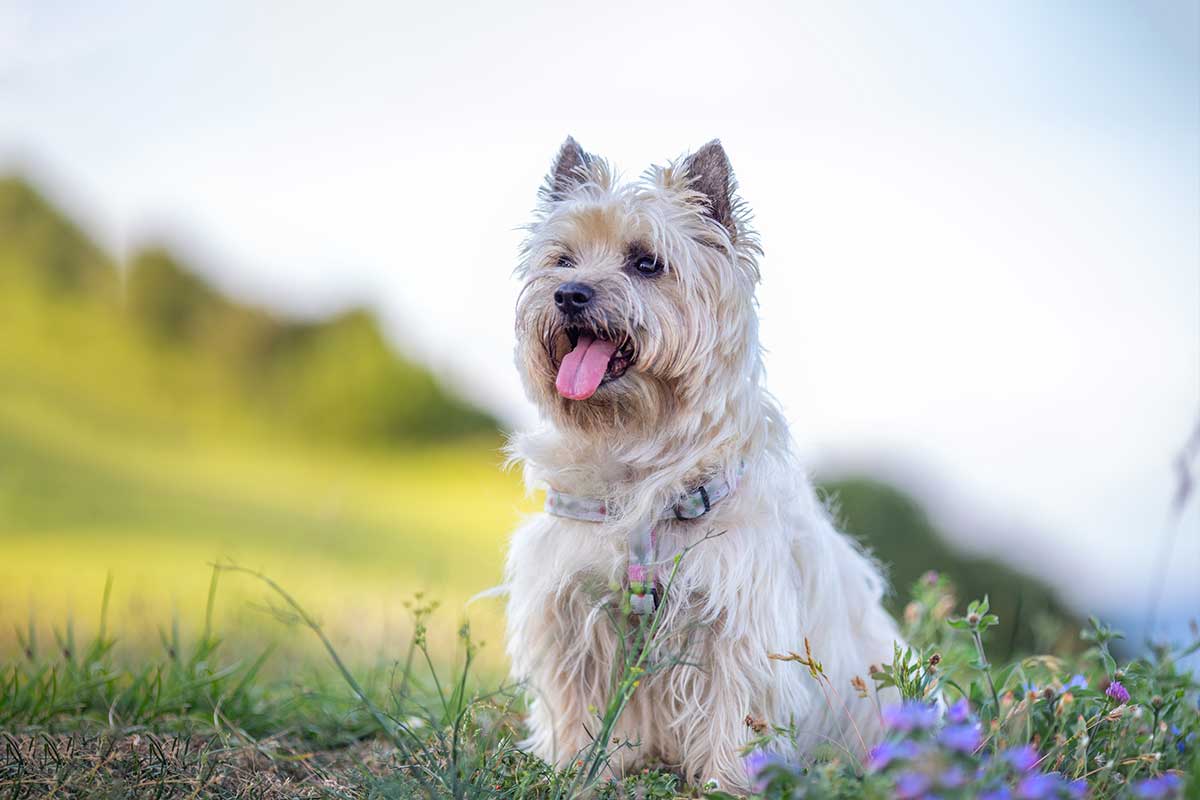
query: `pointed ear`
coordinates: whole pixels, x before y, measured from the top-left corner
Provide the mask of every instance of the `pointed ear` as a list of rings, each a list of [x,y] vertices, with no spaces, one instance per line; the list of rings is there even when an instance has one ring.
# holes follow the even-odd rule
[[[593,160],[593,156],[584,151],[580,145],[569,135],[559,150],[543,190],[543,196],[550,201],[562,200],[576,187],[585,181],[584,172]]]
[[[733,211],[733,194],[736,184],[729,160],[719,140],[713,139],[686,158],[683,164],[683,174],[692,190],[702,193],[708,201],[710,215],[724,226],[735,239],[737,234],[737,226]]]

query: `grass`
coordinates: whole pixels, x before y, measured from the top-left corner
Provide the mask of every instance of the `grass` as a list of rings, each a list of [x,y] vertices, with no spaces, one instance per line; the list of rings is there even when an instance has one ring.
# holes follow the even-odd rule
[[[228,565],[213,569],[199,635],[188,640],[174,623],[163,626],[158,656],[118,657],[108,609],[112,585],[106,586],[96,636],[78,642],[69,623],[43,643],[34,630],[21,633],[21,654],[0,663],[0,797],[156,797],[527,798],[534,800],[699,797],[728,800],[731,794],[686,784],[669,770],[646,770],[616,781],[607,768],[614,754],[630,744],[609,738],[625,706],[648,671],[695,668],[656,649],[657,616],[623,632],[631,646],[613,673],[609,703],[596,711],[594,738],[569,770],[557,771],[521,751],[523,699],[519,688],[496,682],[477,671],[478,649],[467,624],[458,628],[459,657],[452,666],[439,660],[428,647],[434,606],[420,598],[408,605],[412,634],[407,646],[371,668],[349,664],[316,618],[285,587],[257,571]],[[764,720],[747,720],[757,736],[747,748],[747,763],[761,797],[982,797],[1080,797],[1175,797],[1200,776],[1200,683],[1177,664],[1200,646],[1161,647],[1147,657],[1118,665],[1109,646],[1120,635],[1094,619],[1082,636],[1090,648],[1077,657],[1037,656],[993,665],[978,655],[994,620],[984,599],[954,617],[953,587],[936,575],[916,585],[904,633],[912,645],[863,681],[834,688],[822,671],[819,653],[762,654],[809,673],[832,698],[850,690],[867,697],[884,687],[897,687],[905,703],[879,709],[892,734],[865,759],[849,749],[821,752],[802,764],[787,764],[765,755],[776,741],[796,732]],[[274,617],[313,637],[327,656],[323,667],[309,661],[282,675],[263,668],[275,656],[269,644],[256,651],[228,645],[216,623],[223,585],[241,579],[261,584],[273,599]],[[944,715],[930,702],[937,696],[948,708]]]
[[[954,590],[947,578],[932,573],[915,585],[903,633],[912,646],[896,650],[894,659],[870,675],[876,687],[894,687],[904,700],[901,705],[880,708],[888,735],[861,764],[838,756],[803,765],[783,764],[764,757],[755,764],[761,792],[767,797],[976,798],[1180,797],[1200,789],[1200,681],[1183,663],[1200,649],[1200,627],[1193,626],[1190,645],[1157,644],[1147,656],[1118,664],[1110,647],[1123,636],[1093,617],[1080,635],[1086,650],[1068,655],[1040,654],[992,664],[984,654],[984,641],[998,622],[986,599],[969,603],[961,616],[953,616]],[[824,676],[814,658],[781,653],[783,660],[800,661],[818,680]],[[759,739],[762,745],[789,731],[774,729]],[[852,688],[865,698],[871,690],[861,681]]]
[[[460,659],[452,666],[443,665],[430,649],[428,624],[436,605],[417,600],[408,604],[413,634],[402,656],[368,670],[349,667],[319,622],[284,587],[259,572],[227,565],[213,569],[201,635],[186,642],[175,625],[162,629],[160,655],[131,664],[117,657],[107,618],[111,584],[106,586],[96,637],[78,644],[70,625],[56,631],[49,647],[32,630],[21,634],[22,654],[0,665],[0,796],[115,797],[145,791],[147,796],[264,797],[575,797],[590,789],[615,798],[615,785],[602,786],[600,774],[610,754],[603,745],[592,748],[576,770],[559,773],[517,749],[523,700],[516,687],[481,682],[474,662],[479,650],[466,624],[457,630]],[[244,658],[233,657],[215,626],[220,584],[238,576],[263,583],[276,600],[275,618],[313,633],[330,660],[325,668],[309,665],[282,678],[262,669],[272,656],[272,646]],[[646,788],[641,797],[673,798],[678,779],[668,774],[648,773],[632,778],[625,786]],[[636,685],[633,677],[650,668],[644,648],[623,679],[622,690],[606,713],[612,727]]]

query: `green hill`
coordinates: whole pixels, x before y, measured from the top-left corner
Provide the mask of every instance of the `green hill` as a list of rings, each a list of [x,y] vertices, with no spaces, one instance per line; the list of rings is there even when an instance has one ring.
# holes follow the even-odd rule
[[[50,294],[94,294],[115,298],[116,278],[114,264],[78,227],[52,207],[27,182],[15,177],[0,177],[0,266],[0,280],[29,283]]]
[[[0,284],[10,293],[23,294],[52,312],[55,301],[89,307],[97,324],[138,336],[149,358],[176,362],[170,369],[158,370],[162,391],[176,395],[171,402],[178,403],[180,390],[205,390],[204,405],[227,401],[272,427],[289,426],[306,437],[374,444],[436,440],[496,431],[496,420],[447,392],[424,368],[400,356],[388,346],[374,318],[364,310],[352,310],[328,320],[312,322],[289,319],[263,309],[246,306],[223,296],[164,248],[154,246],[134,255],[124,275],[85,235],[21,179],[0,179]]]

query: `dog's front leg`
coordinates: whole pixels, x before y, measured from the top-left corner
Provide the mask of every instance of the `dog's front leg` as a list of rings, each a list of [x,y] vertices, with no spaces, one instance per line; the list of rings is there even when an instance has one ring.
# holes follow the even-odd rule
[[[547,687],[548,691],[534,690],[536,694],[531,704],[528,720],[529,735],[521,747],[560,769],[564,769],[577,765],[586,755],[586,751],[592,742],[587,729],[596,727],[594,715],[590,714],[582,697],[571,691],[578,688],[556,683],[555,678],[546,681],[538,680],[538,684]]]
[[[713,780],[725,791],[740,792],[748,789],[747,778],[741,754],[751,735],[745,721],[748,715],[755,715],[762,703],[755,701],[755,692],[743,676],[731,678],[738,665],[714,651],[704,669],[683,666],[675,668],[691,670],[695,693],[688,694],[700,702],[680,704],[673,709],[672,726],[677,733],[683,774],[700,787]]]
[[[532,700],[528,719],[529,735],[523,747],[549,763],[565,769],[583,758],[600,726],[599,713],[606,706],[612,659],[617,647],[614,633],[598,610],[595,598],[581,587],[564,591],[537,591],[534,581],[514,582],[510,591],[508,651],[513,661],[515,676],[523,682]]]

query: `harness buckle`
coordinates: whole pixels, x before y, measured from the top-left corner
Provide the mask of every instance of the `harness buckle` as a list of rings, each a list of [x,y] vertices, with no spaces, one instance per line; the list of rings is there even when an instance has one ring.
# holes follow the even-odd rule
[[[628,599],[631,613],[641,616],[654,613],[659,604],[659,588],[654,568],[638,564],[630,564],[628,571]]]
[[[657,588],[655,587],[648,593],[636,594],[632,588],[629,595],[630,609],[632,614],[640,616],[650,615],[655,612],[657,605]]]

